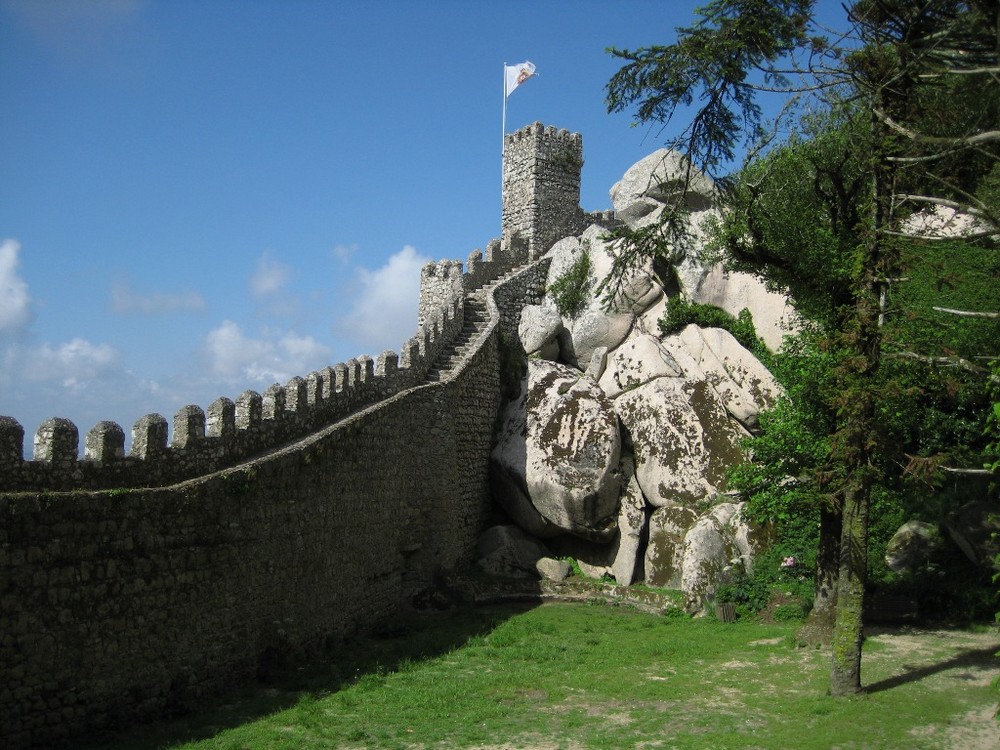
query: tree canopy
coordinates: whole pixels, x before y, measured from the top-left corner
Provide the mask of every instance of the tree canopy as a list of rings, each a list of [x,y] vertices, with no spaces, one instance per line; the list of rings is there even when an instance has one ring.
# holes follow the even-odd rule
[[[726,219],[718,232],[718,246],[730,266],[758,273],[788,293],[813,324],[811,364],[824,385],[775,418],[787,428],[796,423],[795,409],[813,410],[812,441],[800,458],[798,486],[820,496],[828,517],[818,559],[827,563],[833,614],[831,691],[838,696],[860,691],[861,630],[873,499],[905,474],[930,476],[943,468],[974,473],[982,468],[948,463],[981,460],[983,444],[961,428],[977,420],[956,420],[949,429],[945,415],[966,408],[981,413],[980,427],[990,410],[983,395],[993,351],[985,350],[982,335],[965,340],[929,333],[962,319],[990,320],[1000,306],[995,294],[955,308],[944,302],[947,285],[964,286],[974,267],[948,259],[975,257],[985,274],[997,274],[1000,196],[1000,5],[994,0],[860,0],[846,4],[842,33],[820,27],[812,1],[711,0],[670,45],[609,52],[625,63],[606,86],[609,111],[634,110],[637,121],[667,127],[693,109],[693,113],[669,144],[687,154],[691,165],[718,177],[743,146],[749,153],[737,176],[722,180]],[[618,233],[616,262],[604,286],[610,290],[640,257],[665,253],[683,227],[683,199],[654,227]],[[780,119],[793,133],[783,141],[762,114],[761,96],[783,96]],[[937,280],[933,292],[923,284],[906,289],[907,269],[919,264]],[[926,294],[942,295],[935,314],[952,318],[929,321]],[[782,456],[776,431],[774,465],[786,465],[801,449]],[[933,436],[924,436],[920,421],[897,417],[919,409]],[[979,387],[962,388],[955,378],[974,378]]]

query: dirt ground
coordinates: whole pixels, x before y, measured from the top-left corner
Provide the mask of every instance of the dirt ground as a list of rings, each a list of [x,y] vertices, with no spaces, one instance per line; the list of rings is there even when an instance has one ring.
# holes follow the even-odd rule
[[[995,656],[1000,649],[1000,629],[994,628],[981,632],[911,628],[868,629],[865,636],[878,646],[864,655],[863,668],[877,674],[892,673],[865,686],[869,693],[917,679],[927,691],[947,691],[959,683],[987,688],[994,680],[1000,679],[1000,660]],[[912,728],[911,733],[915,736],[933,738],[942,750],[1000,750],[1000,722],[997,718],[998,705],[990,705],[969,712],[958,722],[945,727],[934,725]]]

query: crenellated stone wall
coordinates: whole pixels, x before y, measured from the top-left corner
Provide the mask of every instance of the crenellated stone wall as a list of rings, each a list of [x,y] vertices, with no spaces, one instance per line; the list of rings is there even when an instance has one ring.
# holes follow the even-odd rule
[[[535,122],[505,137],[503,153],[503,175],[502,229],[505,236],[519,235],[526,244],[528,257],[534,259],[542,257],[557,240],[581,233],[596,217],[580,209],[580,185],[583,162],[582,141],[581,135]],[[606,225],[612,220],[612,213],[598,214],[599,222]]]
[[[251,676],[273,652],[306,652],[391,615],[438,571],[452,570],[467,564],[490,507],[487,466],[499,396],[498,347],[504,321],[515,329],[519,308],[540,298],[546,271],[530,265],[495,290],[490,298],[491,323],[480,344],[448,381],[417,386],[394,395],[268,455],[170,487],[0,494],[0,738],[7,748],[43,745],[98,727],[142,718]]]
[[[419,331],[398,356],[360,357],[266,390],[179,410],[171,426],[163,416],[150,414],[136,422],[128,456],[121,426],[102,421],[86,434],[81,460],[77,427],[62,418],[48,421],[37,430],[33,461],[22,458],[23,428],[13,419],[0,417],[0,746],[14,749],[59,744],[96,729],[134,721],[182,706],[252,675],[275,654],[308,653],[391,616],[438,573],[468,564],[490,507],[488,463],[500,391],[500,337],[515,339],[521,308],[541,300],[549,259],[527,263],[531,245],[518,230],[468,257],[465,270],[456,262],[429,264],[422,273]],[[427,369],[463,328],[465,295],[486,285],[489,323],[463,361],[441,382],[426,382]]]

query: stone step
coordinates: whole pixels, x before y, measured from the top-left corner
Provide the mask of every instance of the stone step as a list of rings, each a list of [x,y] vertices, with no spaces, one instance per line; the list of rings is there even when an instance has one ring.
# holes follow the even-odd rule
[[[439,382],[464,361],[471,348],[473,343],[487,326],[490,319],[486,298],[491,290],[511,277],[519,269],[515,269],[496,280],[466,295],[464,303],[464,324],[462,329],[448,346],[442,350],[427,372],[425,380],[429,382]]]

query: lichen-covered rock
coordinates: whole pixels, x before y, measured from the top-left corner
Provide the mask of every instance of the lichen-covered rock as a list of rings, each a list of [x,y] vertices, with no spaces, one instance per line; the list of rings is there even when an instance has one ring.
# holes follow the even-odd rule
[[[608,362],[598,384],[609,398],[615,398],[623,392],[645,384],[657,377],[679,377],[682,373],[681,369],[670,353],[662,347],[658,338],[649,334],[637,333],[608,355]]]
[[[529,360],[519,398],[507,407],[492,458],[495,497],[517,523],[534,535],[545,538],[568,532],[585,539],[607,541],[614,535],[620,484],[619,468],[621,441],[617,418],[609,401],[594,383],[569,367],[541,360]]]
[[[542,543],[526,534],[523,530],[512,524],[492,526],[484,532],[477,544],[477,565],[486,572],[494,576],[519,578],[538,577],[537,564],[539,560],[548,556],[550,552]]]
[[[660,295],[662,290],[654,272],[651,259],[639,260],[625,274],[611,307],[614,312],[637,314],[648,308]],[[604,239],[607,231],[596,225],[592,225],[581,236],[581,245],[589,250],[591,261],[591,272],[594,283],[592,289],[596,292],[598,284],[609,275],[612,269],[615,255],[613,242],[608,242]],[[602,299],[595,299],[597,309],[602,309]]]
[[[558,357],[559,351],[558,337],[563,327],[562,319],[555,307],[551,305],[527,305],[522,309],[518,330],[518,334],[525,353],[530,356],[534,355],[544,359],[554,360]]]
[[[567,562],[549,557],[543,557],[537,561],[536,566],[537,572],[541,578],[558,582],[564,580],[570,574],[571,566]]]
[[[894,533],[887,544],[885,558],[886,565],[895,572],[900,573],[912,572],[925,565],[942,546],[943,540],[937,526],[921,521],[913,520],[905,523]]]
[[[718,306],[735,317],[744,309],[749,310],[757,332],[770,350],[777,351],[785,336],[796,333],[801,328],[801,319],[786,296],[768,289],[763,281],[750,274],[738,272],[726,272],[721,264],[714,264],[703,276],[690,296],[693,302]]]
[[[642,556],[642,543],[648,520],[646,508],[647,504],[634,473],[634,465],[629,458],[627,473],[628,481],[624,487],[620,501],[618,520],[618,534],[616,539],[614,555],[611,565],[611,574],[619,585],[629,585],[638,577],[640,570],[639,562]]]
[[[582,369],[587,367],[594,351],[602,347],[613,350],[628,336],[637,315],[654,303],[663,294],[650,263],[641,264],[630,272],[608,310],[598,287],[611,270],[613,261],[611,249],[603,238],[606,230],[594,224],[578,238],[567,238],[555,244],[547,254],[552,258],[545,287],[550,290],[573,266],[584,253],[590,260],[589,275],[581,287],[582,302],[574,314],[565,314],[559,338],[562,360]],[[555,299],[551,291],[546,294],[544,305],[556,307]]]
[[[774,542],[775,536],[775,530],[772,524],[759,525],[751,523],[744,514],[745,504],[738,503],[736,512],[731,518],[728,524],[728,530],[736,547],[739,551],[744,571],[748,574],[752,574],[756,556]]]
[[[608,313],[598,308],[586,308],[575,317],[564,319],[564,326],[559,335],[560,359],[582,370],[587,367],[595,351],[601,348],[612,349],[618,346],[628,335],[634,321],[634,316],[630,313]]]
[[[649,199],[664,204],[674,199],[686,186],[688,207],[693,210],[702,210],[715,201],[715,189],[713,180],[691,164],[687,157],[675,150],[659,149],[640,160],[629,168],[618,183],[611,188],[610,195],[616,213],[625,212],[626,216],[640,218],[656,208],[649,205]],[[630,208],[637,202],[648,210]]]
[[[645,554],[645,581],[650,585],[676,589],[680,589],[682,580],[685,536],[697,519],[697,514],[693,509],[675,505],[655,508],[649,520],[649,536]]]
[[[693,614],[704,613],[707,603],[712,600],[718,586],[732,581],[737,571],[743,569],[741,552],[735,542],[731,520],[739,515],[740,507],[732,503],[721,503],[699,518],[685,535],[683,556],[681,584],[686,610]]]
[[[612,576],[619,585],[631,585],[641,574],[642,543],[646,533],[647,518],[646,503],[633,473],[631,458],[622,458],[622,474],[626,477],[621,496],[617,524],[617,531],[611,541],[605,544],[591,542],[578,538],[566,536],[551,540],[550,545],[559,555],[573,557],[578,563],[582,572],[588,577],[599,578],[608,575]]]
[[[757,428],[759,412],[769,407],[777,400],[782,390],[770,371],[726,330],[719,328],[701,328],[694,324],[686,326],[679,334],[665,338],[662,345],[689,378],[705,379],[720,397],[728,413],[749,430]]]
[[[660,377],[621,394],[614,401],[615,410],[630,435],[634,448],[637,480],[647,501],[653,506],[680,505],[693,506],[720,491],[728,469],[743,460],[739,444],[745,433],[729,416],[715,390],[704,380],[692,380],[670,377]]]

